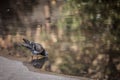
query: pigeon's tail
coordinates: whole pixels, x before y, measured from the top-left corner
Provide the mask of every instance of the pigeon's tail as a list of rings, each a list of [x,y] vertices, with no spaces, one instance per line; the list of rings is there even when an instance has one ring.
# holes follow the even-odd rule
[[[24,38],[23,37],[23,41],[27,44],[30,44],[30,41]]]
[[[22,44],[23,46],[29,49],[32,49],[33,48],[31,43],[33,43],[28,40],[23,38],[24,44]]]

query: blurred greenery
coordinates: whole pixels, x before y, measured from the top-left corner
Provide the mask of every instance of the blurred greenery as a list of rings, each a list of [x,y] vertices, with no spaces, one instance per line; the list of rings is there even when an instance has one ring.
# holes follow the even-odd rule
[[[74,36],[73,40],[74,38],[74,41],[76,36],[80,42],[78,42],[84,44],[82,47],[82,44],[79,48],[85,49],[86,47],[91,48],[91,47],[96,49],[97,50],[91,49],[93,50],[87,50],[92,54],[87,54],[93,56],[95,55],[104,54],[106,55],[104,57],[108,55],[109,57],[109,61],[105,63],[104,68],[103,65],[97,65],[94,69],[95,71],[95,68],[101,67],[101,71],[100,73],[105,75],[102,75],[100,78],[100,74],[96,77],[99,77],[99,79],[107,78],[108,80],[112,80],[116,79],[118,80],[118,75],[120,70],[117,70],[115,66],[113,71],[111,67],[112,65],[116,66],[120,63],[118,62],[120,61],[114,62],[114,59],[118,59],[117,57],[119,56],[120,58],[120,53],[118,53],[114,52],[117,51],[119,52],[120,48],[119,42],[120,40],[119,34],[120,34],[119,30],[120,26],[119,22],[120,20],[120,1],[118,0],[114,1],[110,0],[109,1],[105,0],[67,0],[66,1],[65,5],[64,3],[63,9],[61,13],[62,16],[61,17],[58,21],[58,26],[62,27],[67,34],[68,34],[71,36],[66,36],[69,37]],[[66,68],[64,65],[68,65],[71,66],[69,61],[65,60],[68,63],[62,63],[65,64],[61,67],[61,70],[66,72],[67,69]],[[86,63],[85,65],[85,60],[84,62],[84,67],[81,69],[80,67],[78,68],[72,69],[72,67],[69,67],[69,69],[73,70],[78,69],[78,72],[74,72],[80,74],[79,70],[83,70],[84,70]],[[94,74],[90,73],[92,74],[91,76],[92,78],[92,75],[95,75],[100,72],[95,72]],[[83,37],[84,35],[85,39],[81,41],[80,38]],[[109,73],[105,72],[106,71],[105,69],[107,65],[107,70],[109,71]],[[69,34],[76,33],[79,35],[71,35]],[[116,54],[116,57],[113,58],[113,54]],[[108,52],[112,50],[115,50],[112,52]],[[79,32],[78,34],[77,32],[78,30]],[[72,59],[68,58],[71,60],[74,60]],[[69,72],[71,75],[72,73],[71,71],[71,73]],[[84,55],[83,59],[85,57]],[[110,64],[108,67],[107,64],[109,65]],[[104,71],[102,72],[102,70],[104,70]],[[115,76],[116,73],[117,76]],[[111,61],[113,62],[110,62]],[[113,75],[114,74],[114,77]]]
[[[33,1],[27,0],[20,0],[22,1],[14,0],[6,0],[0,2],[0,36],[0,45],[1,45],[0,49],[5,53],[8,55],[16,55],[20,57],[27,57],[30,55],[30,51],[28,51],[24,48],[19,45],[22,41],[22,38],[27,38],[31,40],[42,44],[46,49],[49,53],[49,57],[51,64],[51,71],[59,73],[81,76],[93,78],[99,80],[119,80],[120,74],[120,36],[119,38],[120,30],[120,0],[65,0],[38,0],[40,1],[34,0]],[[56,1],[56,5],[52,5],[52,1]],[[44,10],[46,5],[48,6],[48,11]],[[45,16],[45,14],[50,14],[50,16]]]

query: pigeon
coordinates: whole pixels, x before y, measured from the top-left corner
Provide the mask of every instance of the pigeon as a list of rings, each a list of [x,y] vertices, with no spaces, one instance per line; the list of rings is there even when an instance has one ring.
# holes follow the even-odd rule
[[[27,48],[31,51],[33,55],[37,55],[48,56],[48,55],[47,51],[43,48],[41,44],[33,42],[23,38],[24,43],[22,45]]]

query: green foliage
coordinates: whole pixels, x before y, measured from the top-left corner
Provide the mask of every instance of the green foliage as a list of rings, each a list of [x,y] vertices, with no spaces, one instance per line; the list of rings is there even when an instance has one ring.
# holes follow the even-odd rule
[[[111,0],[107,1],[108,0],[67,0],[64,4],[63,9],[61,13],[61,18],[58,22],[58,26],[62,29],[72,37],[72,39],[76,40],[77,38],[77,42],[81,43],[79,44],[85,44],[80,46],[81,49],[85,49],[87,46],[87,48],[91,48],[93,50],[87,50],[90,51],[86,54],[90,53],[94,53],[95,54],[90,54],[90,56],[94,56],[94,55],[99,53],[103,53],[107,50],[111,49],[111,44],[113,49],[120,51],[120,44],[119,46],[120,40],[120,36],[119,38],[120,32],[120,0],[114,0],[116,1]],[[67,72],[67,71],[72,74],[72,72],[69,71],[69,69],[73,70],[74,73],[74,71],[76,69],[78,69],[78,71],[82,68],[76,68],[74,70],[74,67],[70,65],[69,64],[69,58],[71,61],[74,60],[68,57],[67,57],[63,65],[61,65],[61,70]],[[107,71],[105,75],[112,74],[111,70],[107,67]],[[85,38],[85,39],[81,41],[80,38]],[[111,53],[108,53],[109,56],[111,56]],[[70,67],[66,67],[67,64]],[[80,72],[76,72],[78,74],[80,74]],[[100,68],[102,69],[101,71],[105,69]],[[82,67],[81,65],[78,67]],[[86,66],[84,65],[83,65],[84,67]],[[98,66],[101,67],[103,66]],[[102,50],[101,48],[102,46]],[[111,59],[113,59],[112,57]],[[67,37],[68,39],[68,36]],[[97,75],[97,72],[96,73]]]
[[[109,68],[109,64],[113,63],[111,64],[113,65],[119,62],[111,62],[114,61],[120,61],[120,60],[115,57],[120,55],[114,51],[109,51],[112,44],[112,50],[118,50],[119,53],[120,51],[120,36],[119,38],[120,32],[120,4],[120,0],[70,0],[66,0],[66,1],[62,7],[62,11],[60,12],[61,16],[57,23],[57,26],[51,27],[50,32],[49,34],[47,30],[49,29],[42,29],[47,27],[43,26],[40,32],[40,36],[37,38],[48,48],[49,56],[54,67],[54,63],[61,73],[62,73],[81,76],[80,75],[84,76],[89,75],[89,77],[96,76],[99,78],[99,74],[103,74],[104,75],[100,77],[104,77],[110,74],[112,77],[112,73],[114,73],[114,67]],[[20,2],[21,6],[19,6],[19,9],[15,7],[14,7],[16,11],[14,12],[22,13],[21,17],[30,14],[25,14],[32,12],[33,8],[34,7],[38,4],[37,0],[35,0],[32,4],[32,2],[28,0],[26,1]],[[13,26],[8,28],[8,31],[10,28],[11,32],[7,31],[6,27],[9,27],[7,26],[2,28],[1,31],[4,35],[5,31],[8,34],[12,33],[14,36],[16,32],[23,31],[24,35],[27,27],[23,28],[24,26],[20,23],[24,23],[24,19],[19,20],[15,18],[15,22],[12,24],[17,23],[16,19],[20,22],[14,26],[17,26],[13,29],[14,25]],[[14,49],[22,54],[24,53],[26,54],[22,56],[28,56],[32,53],[31,52],[22,47],[19,47]],[[32,33],[33,34],[29,33],[33,40],[34,40],[36,34],[34,34],[35,30],[32,29]],[[25,25],[30,28],[31,24],[30,22],[30,25]],[[7,16],[2,13],[1,17],[2,16]],[[83,74],[82,75],[82,71],[87,73]],[[97,54],[105,54],[103,55],[97,56],[99,55]],[[111,54],[115,54],[114,58]],[[57,58],[59,58],[57,63],[56,64]],[[64,62],[59,62],[59,60],[63,61]],[[36,23],[32,23],[36,25],[37,27]],[[28,20],[28,22],[30,21],[32,20]],[[110,57],[106,57],[106,55],[108,56]],[[6,24],[6,21],[2,21],[5,22]],[[113,74],[116,75],[118,74]],[[102,80],[104,79],[99,79]],[[115,80],[117,79],[112,79]]]

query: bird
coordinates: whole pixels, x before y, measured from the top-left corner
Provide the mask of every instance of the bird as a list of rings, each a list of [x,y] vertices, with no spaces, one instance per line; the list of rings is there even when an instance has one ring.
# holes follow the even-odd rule
[[[33,42],[34,41],[30,41],[24,38],[23,39],[24,43],[21,45],[25,47],[31,51],[33,55],[41,55],[47,57],[48,56],[48,52],[45,50],[41,44]]]

